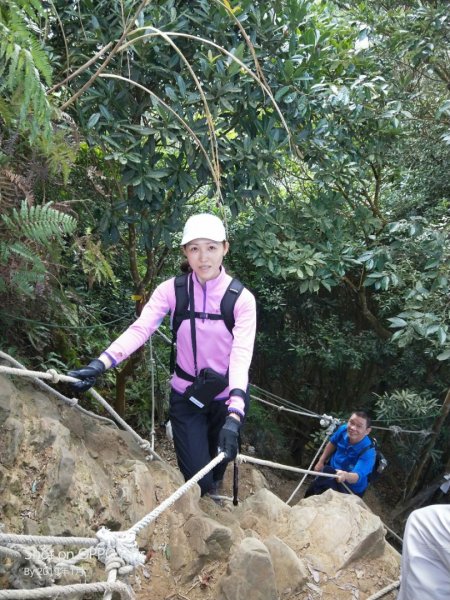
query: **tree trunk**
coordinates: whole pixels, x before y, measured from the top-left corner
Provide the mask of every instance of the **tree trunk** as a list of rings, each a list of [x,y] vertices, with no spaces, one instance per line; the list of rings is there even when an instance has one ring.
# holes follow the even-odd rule
[[[116,392],[115,405],[114,407],[116,411],[121,417],[125,417],[126,399],[125,401],[126,380],[133,375],[135,368],[142,358],[143,348],[141,347],[129,358],[122,369],[116,374]]]
[[[132,376],[136,367],[143,358],[143,347],[141,347],[129,358],[122,369],[116,374],[116,395],[114,408],[121,417],[125,416],[126,401],[125,397],[126,381],[128,377]],[[136,294],[136,300],[135,309],[138,317],[141,313],[146,301],[145,293],[141,285]]]
[[[411,472],[408,478],[404,495],[404,500],[408,500],[418,492],[425,479],[426,471],[430,461],[430,456],[442,427],[450,411],[450,389],[449,389],[440,412],[433,424],[432,429],[432,433],[424,445],[420,456],[416,465]]]

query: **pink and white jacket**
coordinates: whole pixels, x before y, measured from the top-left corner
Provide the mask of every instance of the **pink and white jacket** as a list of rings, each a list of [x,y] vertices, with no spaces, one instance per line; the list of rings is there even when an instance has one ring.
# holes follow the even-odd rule
[[[220,398],[228,398],[229,391],[236,388],[245,391],[248,384],[248,373],[252,357],[256,328],[256,302],[251,292],[245,288],[237,299],[234,309],[235,325],[231,336],[223,320],[196,319],[197,359],[198,370],[208,367],[224,375],[229,369],[229,387],[220,394]],[[144,344],[159,326],[169,311],[173,315],[176,300],[175,295],[174,277],[158,286],[143,309],[139,318],[105,350],[104,354],[112,360],[114,366],[126,359],[137,349]],[[201,285],[193,273],[195,307],[196,311],[220,315],[220,304],[227,288],[232,279],[222,267],[218,277]],[[194,375],[194,362],[189,319],[182,321],[177,333],[177,364],[188,373]],[[227,401],[230,410],[244,416],[244,400],[238,396],[232,396]],[[171,383],[176,392],[182,394],[190,383],[173,373]]]

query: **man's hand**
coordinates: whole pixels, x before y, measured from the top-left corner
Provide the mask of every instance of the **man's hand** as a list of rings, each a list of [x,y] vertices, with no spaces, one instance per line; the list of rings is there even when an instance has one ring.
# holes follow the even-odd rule
[[[225,453],[225,460],[228,462],[234,460],[238,451],[238,446],[239,432],[241,425],[239,420],[233,416],[229,415],[226,419],[224,424],[219,434],[219,446],[218,451]]]
[[[336,478],[339,483],[344,483],[347,481],[347,477],[349,474],[348,472],[341,470],[336,470],[336,474],[337,476]]]
[[[354,484],[358,482],[359,478],[359,477],[358,473],[354,472],[348,472],[341,470],[336,470],[336,474],[339,476],[336,478],[339,483],[343,483]]]
[[[315,471],[319,472],[323,471],[324,465],[324,463],[320,461],[319,460],[313,468]]]
[[[80,392],[88,391],[95,383],[97,378],[105,372],[106,368],[104,363],[98,359],[94,359],[87,366],[80,369],[68,371],[68,375],[82,381],[72,382],[69,384],[73,390]]]

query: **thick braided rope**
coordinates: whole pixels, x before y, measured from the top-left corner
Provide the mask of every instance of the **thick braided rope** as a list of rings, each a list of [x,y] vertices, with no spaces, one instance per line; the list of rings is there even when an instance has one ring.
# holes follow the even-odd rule
[[[125,562],[133,567],[143,564],[145,561],[145,555],[140,552],[136,543],[136,538],[135,534],[129,531],[121,532],[113,532],[103,527],[96,533],[96,537],[100,540],[99,545],[95,548],[95,552],[98,559],[106,565],[111,562],[113,558],[120,563],[117,568],[124,566]]]
[[[94,546],[98,544],[98,539],[93,538],[71,537],[47,536],[19,535],[20,534],[0,534],[0,544],[12,544],[10,543],[26,545],[69,545],[90,546]]]
[[[45,379],[50,380],[54,383],[57,383],[61,381],[66,382],[74,382],[78,381],[77,379],[69,376],[58,374],[55,369],[50,369],[46,372],[33,371],[26,369],[16,368],[10,367],[0,366],[0,371],[7,374],[32,377],[40,379]]]
[[[128,533],[136,534],[156,519],[163,512],[172,505],[185,493],[225,458],[225,453],[222,452],[209,463],[168,498],[162,502],[160,506],[156,508],[137,523],[134,526],[127,530]]]
[[[303,469],[269,461],[255,458],[250,456],[239,454],[237,457],[238,462],[245,462],[252,463],[260,465],[299,473],[303,473],[307,475],[312,475],[315,477],[320,476],[322,477],[335,478],[339,477],[336,474],[326,473]]]
[[[143,450],[147,452],[154,458],[158,460],[162,460],[160,456],[151,448],[151,444],[136,433],[101,396],[94,389],[90,389],[89,392],[114,418],[121,426],[133,436]],[[55,383],[60,381],[67,382],[75,382],[79,381],[78,379],[70,376],[58,374],[55,370],[51,369],[47,372],[43,372],[33,371],[25,369],[0,366],[0,373],[30,377],[38,379],[48,379]],[[68,404],[72,404],[70,400]]]
[[[225,455],[222,451],[221,453],[176,491],[159,506],[143,518],[126,532],[134,536],[141,530],[150,524],[168,508],[174,504],[180,497],[190,489],[205,475],[224,459]],[[108,571],[108,582],[114,581],[117,574],[117,569],[113,568]],[[105,594],[104,600],[111,600],[112,596],[109,592],[108,594]]]
[[[162,461],[161,457],[152,449],[149,441],[144,439],[132,429],[108,403],[104,400],[100,394],[93,389],[90,389],[89,392],[114,418],[123,428],[131,434],[138,443],[142,449],[150,454],[154,458],[158,460]]]
[[[75,584],[64,586],[50,586],[43,588],[0,591],[0,600],[31,600],[45,598],[61,598],[75,595],[76,594],[85,594],[97,592],[118,592],[121,598],[131,600],[135,598],[134,594],[131,588],[122,582],[98,582],[87,584]]]
[[[0,545],[0,555],[2,555],[17,559],[18,559],[22,558],[22,554],[18,551],[7,547],[1,547]]]
[[[381,598],[390,592],[396,589],[400,586],[400,580],[397,581],[387,586],[378,592],[374,594],[367,598],[367,600],[377,600]]]
[[[68,398],[38,378],[34,377],[32,379],[35,384],[42,389],[48,392],[73,408],[92,418],[109,424],[117,428],[116,423],[110,419],[87,410],[79,405],[77,398]],[[0,350],[0,357],[6,360],[21,370],[26,370],[25,366],[5,353]]]

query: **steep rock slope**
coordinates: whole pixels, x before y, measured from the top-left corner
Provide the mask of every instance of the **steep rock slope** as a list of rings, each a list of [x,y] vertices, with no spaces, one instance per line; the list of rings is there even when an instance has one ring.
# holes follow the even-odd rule
[[[197,485],[138,535],[138,545],[146,556],[146,563],[126,579],[138,598],[168,599],[275,600],[282,598],[346,600],[363,599],[399,577],[399,555],[385,542],[383,525],[377,516],[366,510],[358,498],[331,492],[304,500],[294,507],[288,506],[265,486],[264,478],[254,469],[245,464],[240,470],[248,485],[242,487],[253,492],[236,507],[226,501],[218,505],[208,498],[200,498]],[[116,531],[126,530],[155,508],[184,483],[177,469],[165,462],[147,460],[143,452],[129,434],[81,413],[35,389],[32,384],[0,376],[0,505],[3,532],[91,537],[103,526]],[[105,581],[103,565],[92,558],[79,564],[82,570],[78,574],[55,570],[50,563],[44,573],[28,562],[7,557],[0,564],[0,588],[24,588],[84,581]],[[80,549],[58,546],[46,555],[67,557]],[[46,562],[43,547],[36,547],[36,554]]]

